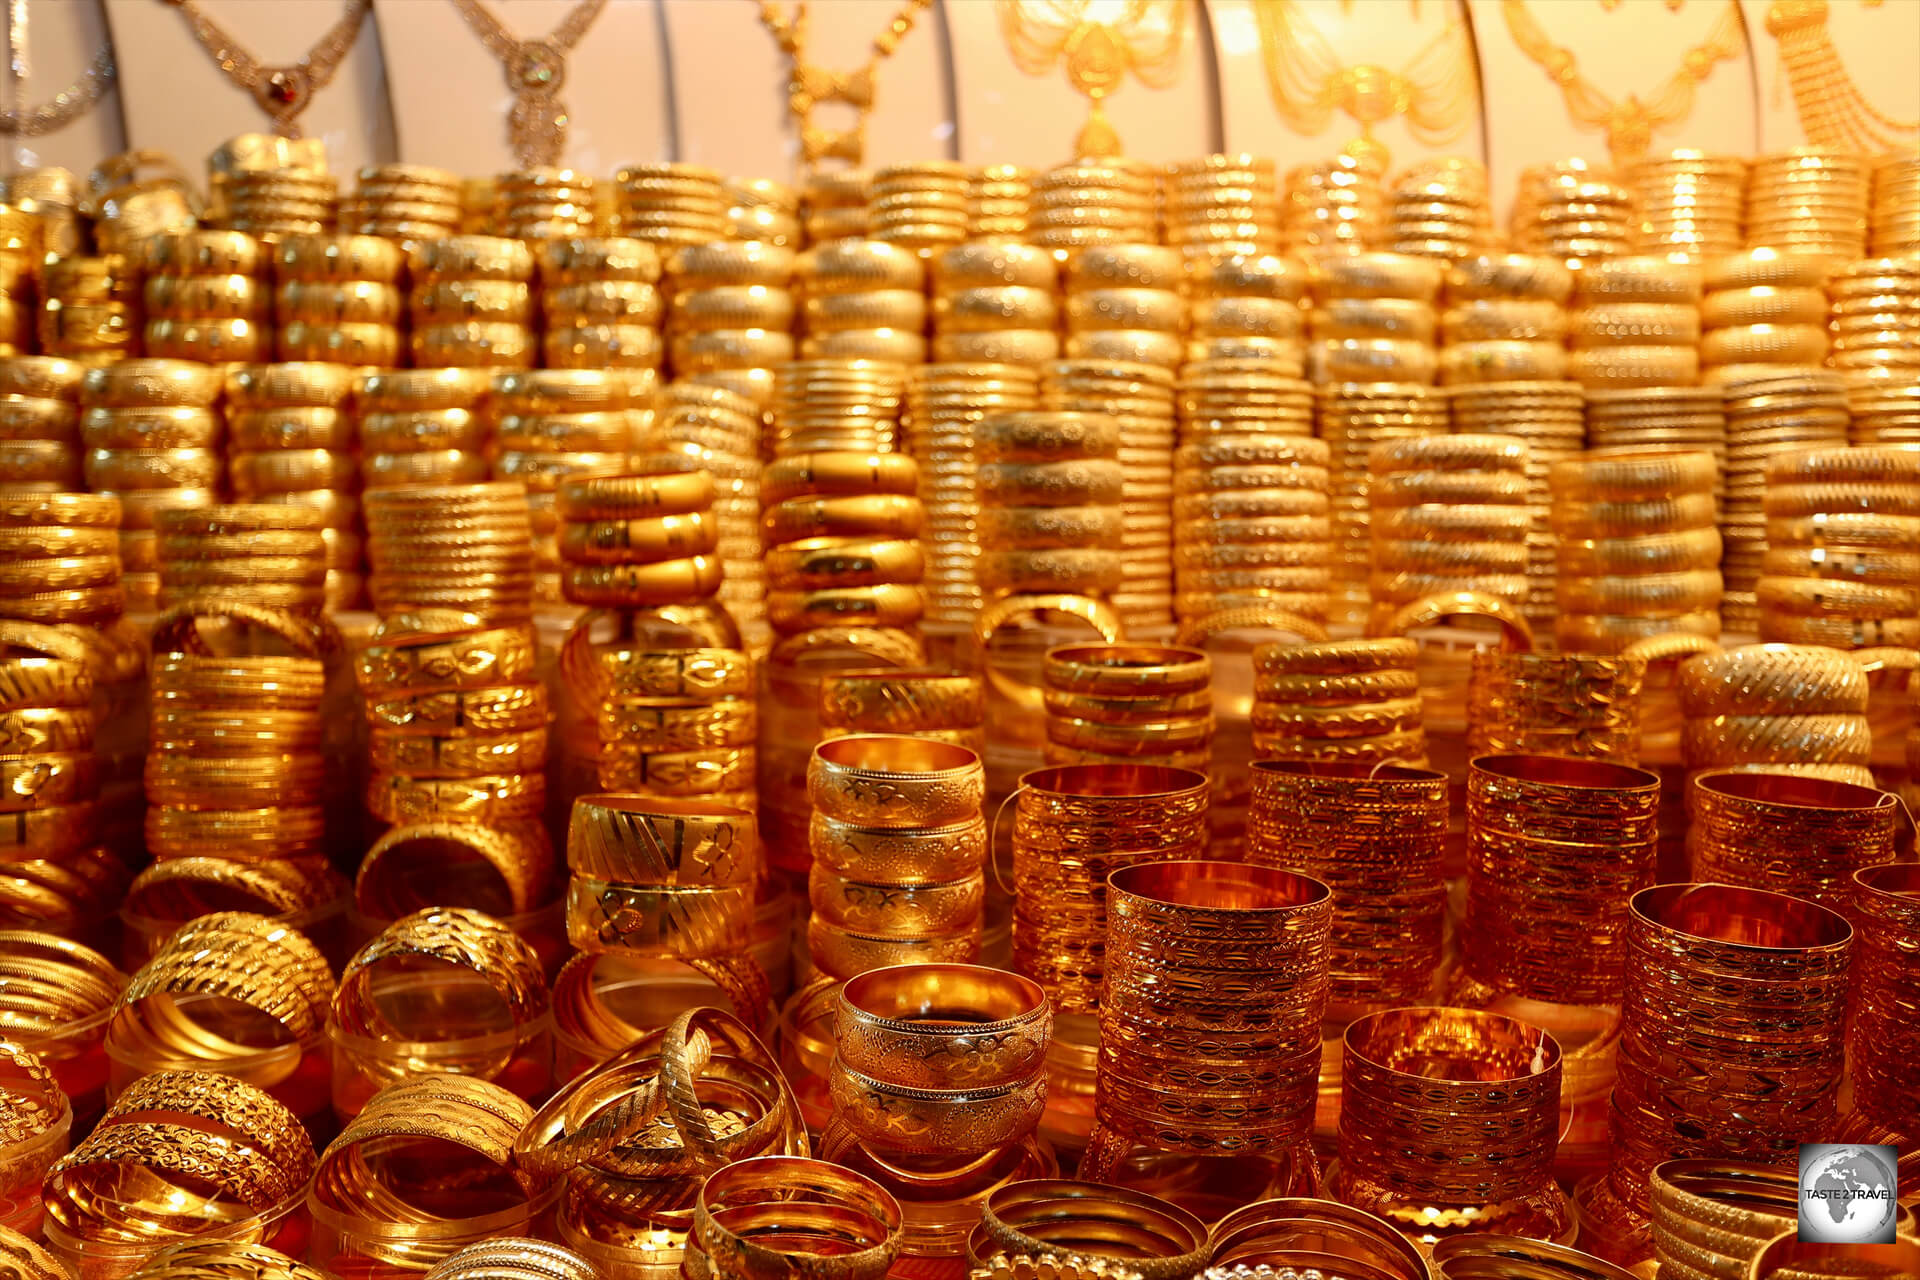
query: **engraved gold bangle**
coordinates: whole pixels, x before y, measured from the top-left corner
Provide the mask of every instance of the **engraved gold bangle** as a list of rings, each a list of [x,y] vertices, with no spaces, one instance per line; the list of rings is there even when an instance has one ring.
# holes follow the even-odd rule
[[[577,949],[588,952],[612,952],[649,957],[683,959],[721,956],[744,951],[750,941],[754,914],[752,885],[641,885],[618,883],[575,875],[569,881],[566,898],[568,938]]]
[[[568,832],[567,854],[570,870],[579,875],[627,884],[662,886],[736,886],[752,884],[758,873],[757,833],[753,814],[700,800],[618,795],[587,795],[575,800]]]
[[[1051,1004],[1044,990],[1031,980],[1005,971],[972,965],[932,964],[871,971],[848,981],[840,990],[835,1034],[839,1058],[853,1071],[913,1089],[990,1087],[1025,1080],[1044,1059],[1054,1026]]]
[[[866,827],[887,828],[942,827],[977,817],[984,800],[984,773],[977,755],[966,748],[898,735],[858,735],[831,740],[816,747],[808,769],[808,791],[817,810],[830,818]]]
[[[476,629],[465,634],[420,632],[390,639],[376,633],[376,642],[356,654],[356,675],[368,697],[476,688],[525,682],[533,677],[536,657],[535,639],[529,629],[513,628]]]
[[[879,1280],[889,1271],[901,1248],[903,1216],[899,1204],[883,1187],[860,1174],[823,1161],[788,1157],[761,1157],[730,1164],[708,1178],[697,1198],[692,1239],[717,1275],[737,1280],[783,1280],[801,1270],[838,1280]],[[782,1249],[782,1240],[791,1237],[793,1245]]]
[[[362,861],[355,879],[354,900],[359,910],[376,919],[394,919],[427,905],[419,899],[431,896],[434,877],[445,878],[460,863],[476,863],[490,869],[498,881],[498,898],[473,904],[485,907],[499,906],[496,915],[520,915],[542,904],[552,878],[553,856],[545,841],[513,828],[470,824],[447,815],[447,820],[428,819],[394,826],[375,842]],[[521,816],[521,821],[538,815],[536,808]]]
[[[1207,1255],[1207,1228],[1190,1213],[1154,1196],[1101,1184],[1057,1179],[1016,1182],[995,1190],[984,1203],[981,1223],[969,1240],[969,1252],[977,1256],[983,1247],[1019,1256],[1063,1255],[1084,1260],[1105,1259],[1150,1280],[1179,1280],[1200,1270]]]
[[[523,1028],[545,1015],[550,1001],[539,955],[507,926],[491,916],[464,908],[438,907],[415,912],[392,923],[351,958],[343,970],[332,1003],[333,1025],[349,1034],[371,1039],[415,1042],[434,1038],[431,1026],[396,1026],[373,997],[382,966],[394,965],[396,974],[417,974],[423,961],[473,972],[494,990],[514,1027]]]

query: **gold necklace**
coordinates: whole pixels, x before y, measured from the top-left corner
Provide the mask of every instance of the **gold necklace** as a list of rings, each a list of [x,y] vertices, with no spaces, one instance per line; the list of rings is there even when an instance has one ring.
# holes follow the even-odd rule
[[[477,0],[454,0],[457,7],[480,40],[499,61],[515,101],[508,120],[509,138],[519,166],[523,169],[559,164],[570,122],[565,102],[559,97],[567,77],[567,57],[605,7],[607,0],[581,0],[549,35],[524,39],[515,36]]]
[[[850,72],[839,72],[806,61],[808,11],[806,0],[796,0],[791,15],[783,17],[771,0],[759,0],[759,20],[789,61],[788,110],[800,133],[802,164],[810,170],[823,160],[839,160],[857,168],[864,160],[865,130],[875,102],[875,77],[879,64],[891,55],[934,0],[908,0],[871,43],[872,54],[866,63]],[[839,103],[853,108],[856,116],[853,126],[843,130],[826,129],[812,124],[813,110],[822,103]]]
[[[1059,61],[1072,87],[1090,101],[1089,116],[1076,141],[1076,156],[1095,159],[1122,154],[1120,139],[1103,112],[1103,101],[1120,87],[1129,71],[1150,88],[1167,89],[1177,80],[1179,56],[1191,18],[1192,0],[1127,0],[1117,5],[1108,0],[998,0],[999,23],[1015,64],[1029,76],[1046,76]]]
[[[1775,0],[1766,14],[1766,27],[1779,46],[1780,64],[1791,87],[1796,111],[1809,145],[1866,154],[1911,150],[1920,135],[1920,121],[1903,121],[1887,116],[1869,103],[1846,70],[1828,29],[1828,0]],[[1775,80],[1775,98],[1778,102],[1779,80]]]
[[[1703,41],[1685,53],[1681,67],[1657,93],[1644,100],[1632,94],[1617,102],[1579,74],[1574,53],[1551,42],[1528,11],[1523,0],[1503,0],[1502,11],[1508,30],[1521,50],[1560,87],[1570,116],[1582,126],[1603,132],[1615,164],[1644,155],[1656,133],[1682,122],[1691,113],[1697,88],[1720,62],[1737,56],[1744,44],[1744,30],[1738,0],[1728,0],[1728,8]]]
[[[277,66],[263,64],[237,43],[233,36],[198,8],[192,0],[163,0],[184,14],[197,40],[227,78],[249,93],[273,122],[276,134],[294,139],[301,136],[298,118],[311,103],[313,95],[329,82],[352,45],[371,6],[371,0],[348,0],[345,15],[296,63]]]
[[[1479,94],[1477,66],[1464,23],[1456,13],[1438,34],[1398,69],[1365,63],[1344,66],[1319,29],[1293,0],[1264,0],[1254,6],[1269,90],[1278,112],[1293,131],[1311,137],[1327,129],[1336,110],[1345,113],[1360,126],[1361,136],[1347,143],[1343,150],[1356,159],[1375,161],[1380,172],[1388,168],[1389,152],[1373,135],[1374,127],[1393,118],[1404,118],[1409,132],[1426,146],[1438,148],[1458,138],[1466,129]]]
[[[14,105],[0,110],[0,136],[40,136],[62,127],[94,106],[115,78],[116,68],[110,43],[98,52],[78,79],[44,103],[30,107]],[[7,28],[8,72],[15,104],[23,95],[30,73],[28,11],[24,0],[9,0]]]

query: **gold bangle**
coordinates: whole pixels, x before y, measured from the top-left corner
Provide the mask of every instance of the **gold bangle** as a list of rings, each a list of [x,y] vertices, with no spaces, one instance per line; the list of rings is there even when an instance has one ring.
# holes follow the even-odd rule
[[[175,405],[209,407],[216,401],[225,375],[221,368],[190,361],[159,359],[131,359],[88,370],[81,387],[81,404],[90,407],[138,407]]]
[[[1050,1179],[1012,1183],[995,1190],[984,1202],[981,1223],[969,1241],[969,1249],[977,1252],[980,1239],[1011,1256],[1067,1256],[1088,1265],[1101,1259],[1142,1276],[1144,1280],[1178,1280],[1201,1269],[1208,1251],[1206,1227],[1196,1217],[1167,1201],[1143,1193],[1095,1183]],[[1055,1240],[1074,1246],[1063,1249]]]
[[[211,448],[218,445],[221,423],[212,410],[198,407],[167,406],[140,408],[94,408],[84,411],[80,426],[81,443],[88,449],[134,450],[145,449]]]
[[[526,682],[533,677],[536,663],[535,639],[529,628],[475,628],[466,632],[427,630],[391,636],[392,628],[385,623],[376,632],[373,644],[357,653],[354,666],[363,692],[370,697],[472,689]]]
[[[424,777],[457,777],[475,774],[530,772],[545,769],[548,752],[548,732],[544,726],[530,730],[487,735],[442,736],[419,734],[392,734],[374,730],[370,733],[368,761],[375,770]]]
[[[325,669],[319,661],[305,657],[249,656],[218,658],[175,652],[155,656],[151,669],[152,696],[157,703],[178,700],[205,710],[210,705],[233,705],[236,710],[255,711],[317,712],[324,691]]]
[[[943,729],[969,729],[979,725],[984,715],[984,697],[980,677],[957,671],[877,668],[832,671],[822,677],[819,710],[823,728],[886,733],[912,733]]]
[[[21,756],[42,752],[91,752],[94,742],[94,717],[91,711],[77,708],[35,706],[0,711],[0,755]]]
[[[135,1274],[153,1280],[159,1277],[174,1277],[185,1280],[189,1277],[222,1274],[244,1274],[262,1280],[327,1280],[328,1273],[263,1245],[243,1241],[209,1238],[187,1240],[155,1252]]]
[[[354,955],[342,971],[333,1002],[333,1025],[350,1035],[379,1040],[411,1042],[433,1039],[431,1026],[395,1026],[374,996],[375,976],[383,965],[394,964],[396,975],[418,973],[422,961],[470,971],[482,977],[499,998],[514,1028],[523,1029],[546,1015],[549,1005],[548,990],[538,953],[507,926],[492,916],[464,908],[439,907],[417,911],[394,922]]]
[[[61,709],[87,714],[92,705],[95,687],[93,668],[90,663],[59,658],[0,657],[0,712],[14,713],[26,711]]]
[[[563,672],[575,687],[576,694],[595,701],[611,694],[642,698],[683,699],[703,702],[752,696],[755,688],[754,661],[746,652],[725,648],[693,648],[677,650],[615,650],[598,654],[597,670],[591,674],[574,670],[575,648],[570,641],[562,656]]]
[[[496,878],[498,887],[492,896],[477,894],[473,904],[497,916],[518,916],[541,906],[552,879],[553,857],[551,848],[539,834],[514,828],[510,817],[492,826],[470,825],[450,812],[446,821],[430,819],[394,826],[370,847],[358,870],[354,885],[354,905],[375,919],[395,919],[422,908],[419,898],[432,895],[431,879],[455,876],[461,863],[484,867]]]
[[[511,1178],[525,1187],[525,1175],[513,1171],[513,1140],[532,1118],[534,1108],[502,1086],[470,1076],[427,1075],[401,1081],[380,1091],[327,1148],[316,1169],[310,1194],[318,1204],[337,1213],[363,1212],[369,1195],[390,1198],[395,1192],[377,1182],[370,1186],[360,1145],[371,1140],[402,1149],[411,1140],[450,1145],[473,1153],[489,1166],[495,1179]],[[474,1176],[471,1170],[461,1171],[443,1150],[435,1152],[437,1166],[455,1165],[454,1175]]]
[[[673,796],[707,796],[730,806],[738,802],[732,794],[754,787],[758,759],[754,747],[716,748],[678,752],[649,752],[629,750],[616,743],[602,745],[598,783],[606,790]]]
[[[604,700],[598,723],[600,742],[644,753],[692,751],[703,748],[751,747],[757,742],[758,712],[756,701],[747,698],[664,706],[654,699],[615,694]]]
[[[711,554],[719,547],[719,524],[702,511],[679,515],[604,521],[564,521],[559,532],[559,553],[562,561],[583,564],[649,563]]]
[[[376,817],[395,826],[445,822],[498,827],[537,819],[545,809],[545,774],[514,774],[448,778],[416,778],[404,775],[378,775],[369,780],[366,791],[367,809]]]
[[[314,805],[324,800],[326,761],[319,752],[280,751],[255,755],[197,756],[157,750],[146,757],[143,775],[149,803],[192,808],[246,809]]]
[[[345,883],[321,858],[303,862],[287,858],[253,862],[191,855],[155,862],[133,879],[122,902],[122,911],[128,916],[167,925],[217,909],[239,909],[273,917],[289,917],[319,909],[344,898]]]
[[[1523,651],[1533,648],[1532,625],[1508,602],[1476,592],[1454,592],[1427,596],[1399,609],[1374,630],[1374,635],[1384,637],[1399,635],[1449,617],[1476,616],[1488,618],[1498,623],[1502,631],[1502,648]]]
[[[903,454],[859,453],[840,451],[816,451],[769,463],[761,478],[761,500],[769,507],[793,497],[912,495],[917,491],[918,470],[911,458]]]
[[[779,1280],[806,1269],[827,1273],[837,1280],[878,1280],[887,1274],[901,1248],[903,1217],[899,1204],[882,1186],[860,1174],[820,1160],[771,1156],[738,1161],[706,1179],[697,1198],[691,1244],[708,1259],[714,1274],[738,1280]],[[817,1242],[823,1235],[837,1242],[830,1263],[803,1268],[802,1263],[819,1263]],[[724,1224],[734,1222],[759,1224],[749,1235]],[[791,1250],[779,1247],[787,1234],[796,1238]]]
[[[214,752],[223,755],[283,755],[294,750],[317,751],[323,746],[323,723],[318,711],[252,710],[236,707],[199,707],[184,699],[170,699],[154,702],[150,718],[149,751]]]
[[[342,409],[302,404],[280,407],[230,411],[228,418],[228,447],[236,457],[257,452],[305,449],[352,450],[359,437],[354,418]]]
[[[993,1087],[1023,1081],[1043,1062],[1052,1034],[1052,1006],[1043,988],[1025,977],[979,966],[946,964],[871,971],[846,983],[840,990],[835,1032],[838,1057],[854,1072],[910,1088]]]
[[[709,509],[715,494],[712,477],[699,471],[653,475],[584,477],[563,481],[558,490],[558,514],[568,521],[627,520],[691,514]]]
[[[568,831],[567,854],[569,868],[577,875],[634,885],[675,886],[736,886],[752,884],[759,869],[756,823],[750,813],[705,801],[614,795],[587,795],[575,800]]]
[[[665,885],[617,883],[574,874],[569,881],[566,898],[568,938],[573,947],[586,953],[609,952],[647,957],[683,959],[722,956],[746,951],[751,939],[754,911],[752,885]]]
[[[971,928],[981,919],[985,890],[984,875],[978,871],[951,882],[908,885],[875,884],[847,878],[817,864],[810,873],[809,898],[817,917],[830,925],[864,936],[876,938],[912,938]]]
[[[875,495],[793,498],[768,506],[762,519],[763,535],[769,548],[797,540],[829,536],[877,539],[908,538],[920,533],[925,521],[925,510],[917,497],[881,494]]]
[[[768,549],[763,559],[770,587],[787,592],[918,583],[925,574],[925,559],[918,541],[821,537],[797,539]]]
[[[765,597],[767,621],[775,631],[784,634],[807,629],[851,626],[906,629],[917,623],[924,613],[925,601],[919,587],[895,583],[883,583],[874,585],[809,591],[770,590]]]
[[[808,791],[816,809],[827,817],[859,826],[886,829],[944,827],[977,817],[984,800],[984,772],[977,755],[965,748],[902,736],[866,735],[834,739],[816,746],[808,767]]]
[[[951,826],[927,828],[876,829],[843,822],[815,812],[810,820],[809,847],[816,865],[848,878],[876,884],[936,884],[959,879],[984,866],[988,833],[984,817]]]
[[[296,1045],[312,1045],[323,1034],[335,986],[329,965],[315,946],[299,932],[261,915],[228,911],[200,917],[181,926],[131,980],[118,1000],[108,1031],[109,1042],[137,1040],[143,1033],[135,1026],[139,1004],[150,996],[200,993],[222,996],[255,1008],[281,1026]],[[232,1053],[234,1042],[203,1030],[202,1038],[216,1047],[224,1042]]]
[[[549,716],[546,687],[536,684],[516,684],[476,689],[405,695],[368,702],[368,719],[374,731],[439,736],[448,736],[468,733],[484,735],[524,732],[547,725]]]
[[[204,857],[240,861],[325,858],[326,810],[320,805],[286,808],[196,810],[154,804],[146,810],[145,833],[149,851],[159,859]]]
[[[570,564],[563,570],[562,583],[568,601],[591,608],[633,609],[658,607],[708,598],[720,589],[724,574],[724,562],[715,556],[698,555],[646,564]]]
[[[842,1124],[866,1144],[886,1152],[970,1156],[996,1150],[1019,1140],[1032,1131],[1045,1107],[1046,1073],[1042,1067],[1013,1082],[960,1088],[917,1088],[875,1079],[851,1068],[836,1055],[827,1074],[835,1121]]]

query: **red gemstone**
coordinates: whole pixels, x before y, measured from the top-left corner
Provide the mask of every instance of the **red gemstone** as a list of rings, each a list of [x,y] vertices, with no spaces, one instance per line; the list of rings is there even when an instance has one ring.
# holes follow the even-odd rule
[[[284,75],[275,75],[269,82],[269,90],[271,98],[281,105],[292,105],[299,100],[300,93],[299,86],[292,78]]]

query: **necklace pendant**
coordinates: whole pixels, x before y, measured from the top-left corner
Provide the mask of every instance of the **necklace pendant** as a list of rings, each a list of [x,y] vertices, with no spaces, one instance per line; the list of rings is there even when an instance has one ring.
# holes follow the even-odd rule
[[[516,93],[554,94],[565,84],[567,67],[565,52],[546,39],[530,39],[518,44],[509,62],[508,73]]]
[[[273,119],[281,136],[297,138],[301,135],[296,121],[311,99],[312,85],[304,71],[297,67],[265,69],[261,77],[252,87],[252,92],[263,111]]]

